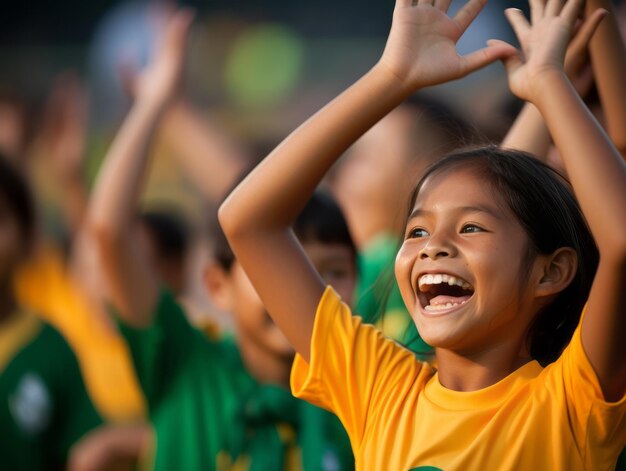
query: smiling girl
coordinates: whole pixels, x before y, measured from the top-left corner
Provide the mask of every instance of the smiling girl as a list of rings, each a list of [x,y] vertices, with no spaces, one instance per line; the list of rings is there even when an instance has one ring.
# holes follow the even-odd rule
[[[452,19],[446,15],[451,0],[397,0],[389,39],[381,60],[361,79],[287,138],[231,195],[220,209],[220,220],[235,253],[273,317],[298,352],[291,379],[294,394],[336,412],[349,433],[358,469],[391,470],[429,469],[458,470],[478,469],[611,470],[626,441],[626,321],[622,297],[626,288],[626,166],[613,145],[580,100],[563,71],[563,56],[584,1],[531,0],[532,24],[516,9],[506,11],[522,45],[523,54],[499,40],[468,56],[458,56],[455,43],[479,13],[485,0],[469,0]],[[356,318],[331,287],[326,287],[297,243],[289,226],[330,166],[363,133],[416,90],[461,77],[500,58],[506,63],[511,91],[539,108],[561,153],[576,197],[562,178],[527,154],[489,147],[455,153],[429,169],[416,187],[409,210],[404,242],[396,259],[396,275],[404,301],[422,337],[436,349],[437,370],[416,360],[413,355]],[[599,9],[588,17],[580,32],[590,38],[605,13]]]

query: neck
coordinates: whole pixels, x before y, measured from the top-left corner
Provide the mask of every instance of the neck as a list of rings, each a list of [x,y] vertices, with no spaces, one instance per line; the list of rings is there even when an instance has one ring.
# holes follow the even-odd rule
[[[289,382],[291,367],[293,360],[293,355],[280,355],[260,346],[253,341],[248,339],[238,338],[238,345],[245,367],[254,378],[261,383],[279,385],[289,389]]]
[[[474,391],[486,388],[500,381],[531,360],[527,355],[520,355],[520,348],[516,345],[503,345],[496,347],[489,351],[482,351],[473,355],[461,354],[451,350],[437,349],[436,354],[439,382],[448,389],[459,391]]]

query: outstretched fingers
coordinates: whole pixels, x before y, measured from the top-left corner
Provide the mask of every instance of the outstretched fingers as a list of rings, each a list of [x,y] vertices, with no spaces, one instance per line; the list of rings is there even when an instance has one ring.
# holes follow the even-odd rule
[[[452,2],[452,0],[435,0],[434,5],[434,7],[444,12],[447,12]]]
[[[529,0],[530,9],[531,15],[531,20],[533,24],[537,23],[544,16],[545,4],[545,0]]]
[[[170,55],[180,55],[180,51],[184,51],[186,42],[190,27],[194,17],[194,11],[190,9],[182,9],[174,13],[167,26],[166,32],[161,44],[160,45],[163,52]]]
[[[465,31],[479,14],[488,1],[486,0],[469,0],[459,11],[454,17],[453,20],[458,24],[462,31]]]
[[[565,0],[548,0],[545,6],[544,16],[549,17],[559,16],[559,15],[563,9],[563,5],[565,4]]]
[[[577,20],[580,16],[583,10],[584,6],[584,0],[569,0],[562,9],[561,13],[561,17],[566,20],[569,24],[574,25]]]
[[[529,31],[531,27],[528,21],[521,10],[514,8],[509,8],[505,10],[505,14],[515,33],[519,40],[526,35]]]

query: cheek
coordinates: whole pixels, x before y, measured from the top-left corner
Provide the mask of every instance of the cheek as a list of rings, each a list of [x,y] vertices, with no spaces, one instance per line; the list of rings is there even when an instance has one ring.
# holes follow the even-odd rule
[[[404,302],[409,311],[412,312],[415,306],[415,297],[411,281],[411,276],[413,269],[415,258],[414,250],[403,243],[395,259],[395,276]]]

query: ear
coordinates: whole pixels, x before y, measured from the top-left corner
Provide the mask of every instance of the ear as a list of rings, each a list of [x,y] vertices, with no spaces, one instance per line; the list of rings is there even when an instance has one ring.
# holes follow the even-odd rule
[[[211,301],[215,304],[217,308],[225,312],[232,312],[234,303],[234,296],[232,288],[232,283],[230,275],[225,269],[215,262],[211,261],[205,269],[203,275],[203,281]]]
[[[564,290],[571,282],[576,274],[577,268],[577,255],[574,249],[567,247],[561,247],[550,255],[545,257],[542,264],[542,272],[537,286],[536,293],[538,297],[543,297],[555,295]]]

